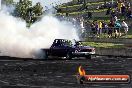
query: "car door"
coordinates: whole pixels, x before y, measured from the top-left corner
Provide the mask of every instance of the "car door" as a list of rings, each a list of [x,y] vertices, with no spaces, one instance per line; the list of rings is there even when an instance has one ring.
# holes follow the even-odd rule
[[[61,56],[64,48],[63,45],[63,44],[62,40],[55,40],[53,44],[52,45],[50,51],[51,49],[51,55],[54,56]]]
[[[63,45],[59,45],[61,46],[53,46],[51,50],[53,56],[65,56],[67,52],[67,47]]]

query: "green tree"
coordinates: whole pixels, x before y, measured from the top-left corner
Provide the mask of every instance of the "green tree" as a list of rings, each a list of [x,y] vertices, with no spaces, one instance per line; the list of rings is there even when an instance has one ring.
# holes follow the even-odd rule
[[[15,12],[16,16],[21,17],[25,20],[26,18],[26,13],[29,7],[30,8],[32,6],[32,2],[29,0],[20,0],[16,5]]]
[[[43,13],[43,8],[39,2],[37,3],[35,4],[37,5],[32,6],[32,1],[28,0],[20,0],[16,5],[16,7],[14,11],[15,16],[19,17],[25,20],[28,24],[32,24],[33,23],[39,19]]]
[[[33,20],[34,18],[34,22],[35,21],[40,18],[41,18],[41,16],[43,13],[43,8],[40,3],[40,2],[37,3],[35,3],[37,4],[32,7],[32,12],[34,15]]]
[[[37,16],[39,16],[43,14],[43,8],[39,2],[38,3],[37,2],[35,6],[33,6],[33,13]]]

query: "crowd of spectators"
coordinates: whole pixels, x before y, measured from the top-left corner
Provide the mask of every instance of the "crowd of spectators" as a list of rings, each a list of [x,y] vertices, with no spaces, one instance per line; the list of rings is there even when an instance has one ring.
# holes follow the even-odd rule
[[[132,9],[130,4],[131,4],[129,1],[125,0],[118,0],[118,1],[111,5],[107,5],[108,9],[106,13],[106,15],[111,15],[113,17],[119,15],[121,15],[125,17],[126,19],[131,18],[132,18]]]
[[[82,32],[81,33],[80,36],[85,37],[86,37],[89,32],[91,34],[88,36],[97,37],[101,37],[103,33],[105,35],[107,35],[105,36],[109,38],[113,37],[117,38],[124,35],[126,38],[127,36],[127,35],[129,27],[127,23],[126,19],[131,19],[132,17],[132,11],[131,6],[129,1],[125,0],[118,0],[118,1],[113,3],[111,2],[107,2],[100,7],[98,8],[100,9],[105,8],[103,9],[107,9],[105,16],[106,14],[110,19],[107,21],[99,20],[95,20],[91,23],[88,21],[91,17],[92,19],[92,14],[93,13],[89,12],[86,14],[80,15],[82,16],[74,17],[70,18],[67,14],[66,18],[65,16],[59,17],[59,19],[64,19],[69,21],[72,22],[77,29],[82,29],[78,31]],[[78,3],[85,3],[84,1],[86,0],[78,0]],[[121,18],[122,15],[125,19],[124,20],[120,19],[117,18]]]
[[[103,34],[107,35],[106,37],[110,38],[113,37],[117,38],[124,35],[126,37],[127,37],[128,29],[129,29],[126,19],[131,19],[132,17],[132,11],[130,3],[131,4],[128,0],[117,0],[117,2],[105,2],[105,4],[104,4],[97,9],[107,9],[106,14],[107,15],[110,17],[109,22],[102,21],[96,20],[94,20],[90,25],[90,30],[91,29],[90,31],[91,35],[89,36],[95,37],[99,37]],[[82,34],[89,32],[88,29],[89,31],[89,27],[86,25],[89,25],[85,20],[85,19],[87,20],[89,19],[85,18],[87,16],[84,16],[79,19],[81,20],[77,20],[80,22],[80,26],[81,28]],[[120,17],[124,17],[125,19],[123,20],[117,19]],[[78,0],[79,3],[81,3],[86,0]],[[92,18],[92,15],[88,16],[91,18]]]
[[[106,15],[109,15],[110,16],[110,20],[109,22],[101,21],[96,20],[91,23],[91,32],[93,37],[100,37],[102,33],[103,34],[107,34],[108,36],[108,38],[113,37],[117,38],[123,35],[126,37],[127,37],[128,29],[129,28],[127,22],[123,20],[118,19],[118,17],[122,17],[121,16],[125,18],[125,20],[127,19],[131,19],[132,17],[132,10],[130,4],[131,3],[126,0],[118,0],[118,1],[111,5],[104,5],[107,6],[108,10],[106,11]]]
[[[93,21],[91,24],[91,30],[93,37],[100,37],[102,33],[103,34],[107,34],[108,36],[108,38],[113,37],[117,38],[121,36],[121,35],[125,35],[126,38],[128,36],[126,36],[128,31],[128,27],[127,23],[123,20],[124,21],[119,21],[116,16],[112,19],[111,19],[109,23],[107,23],[103,21]]]
[[[108,38],[114,37],[117,38],[123,35],[126,37],[127,37],[128,29],[129,28],[127,23],[123,20],[122,21],[117,18],[117,16],[113,17],[109,22],[94,20],[90,25],[90,22],[86,21],[83,17],[79,16],[81,17],[75,17],[73,18],[62,16],[57,17],[61,20],[59,21],[64,21],[64,20],[73,24],[74,26],[75,27],[80,30],[77,30],[80,32],[80,36],[82,37],[86,37],[89,32],[90,34],[90,36],[95,37],[99,37],[103,34],[107,35]]]

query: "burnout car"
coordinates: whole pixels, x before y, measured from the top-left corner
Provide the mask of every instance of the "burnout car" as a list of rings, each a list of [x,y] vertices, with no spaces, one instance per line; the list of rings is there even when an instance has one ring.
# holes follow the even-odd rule
[[[49,55],[50,56],[65,57],[65,58],[70,59],[74,58],[75,57],[86,57],[87,59],[91,59],[91,55],[95,54],[95,48],[88,46],[83,46],[80,41],[76,41],[73,43],[72,41],[64,39],[55,39],[53,43],[49,49],[42,49],[43,53],[45,54],[44,57],[45,58],[47,59]]]

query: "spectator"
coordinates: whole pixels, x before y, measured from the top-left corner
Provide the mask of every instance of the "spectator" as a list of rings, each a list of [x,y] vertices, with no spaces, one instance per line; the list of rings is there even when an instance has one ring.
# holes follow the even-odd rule
[[[125,36],[127,35],[128,30],[128,26],[126,22],[124,21],[122,21],[122,26],[124,30]]]
[[[127,2],[126,0],[126,6],[127,8],[131,7],[131,6],[130,2]]]
[[[81,31],[82,37],[85,37],[85,29],[84,24],[84,20],[83,16],[80,20]]]
[[[95,24],[95,28],[97,37],[99,37],[99,26],[97,21]]]
[[[112,19],[108,25],[109,29],[108,27],[108,38],[112,37],[113,29],[114,25],[114,21]]]
[[[116,12],[113,10],[112,9],[111,16],[114,17],[116,16]]]
[[[121,12],[123,16],[125,16],[126,10],[126,8],[124,4],[123,5],[121,8]]]
[[[118,20],[117,16],[114,16],[114,22],[117,22]]]
[[[107,15],[111,14],[111,8],[110,6],[106,12],[106,16]]]
[[[90,26],[90,25],[88,21],[85,21],[85,37],[90,36],[90,31],[91,33]]]
[[[115,28],[115,38],[122,36],[121,35],[120,31],[121,25],[119,22],[115,22],[114,26]]]
[[[102,34],[102,22],[100,20],[98,24],[99,28],[99,34]]]
[[[132,12],[131,7],[129,7],[127,13],[127,18],[132,18]]]
[[[119,13],[121,13],[121,9],[123,5],[123,2],[120,0],[119,0],[117,4],[118,5],[118,9]]]
[[[77,20],[74,18],[72,18],[72,22],[74,26],[76,26]]]
[[[103,33],[108,33],[108,25],[104,22],[102,22],[102,27]]]
[[[94,20],[90,26],[91,26],[91,31],[93,35],[94,38],[96,34],[96,32],[95,25]]]
[[[68,11],[67,13],[66,11],[66,17],[70,16],[69,15]]]
[[[86,13],[88,14],[88,18],[92,18],[92,13],[90,12]]]
[[[78,0],[78,4],[82,4],[83,2],[83,0]]]

